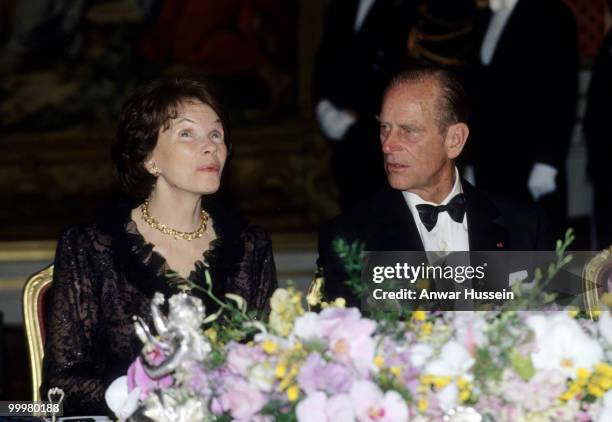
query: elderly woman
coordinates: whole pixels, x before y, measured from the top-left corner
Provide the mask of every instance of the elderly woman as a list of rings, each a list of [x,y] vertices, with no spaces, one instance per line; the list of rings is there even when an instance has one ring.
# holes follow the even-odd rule
[[[130,204],[115,207],[91,223],[69,228],[58,241],[52,290],[47,304],[46,335],[42,392],[45,398],[48,387],[61,387],[66,393],[64,414],[103,414],[109,412],[104,403],[104,391],[113,380],[126,373],[128,366],[139,354],[142,346],[135,335],[132,316],[140,316],[151,326],[150,304],[155,291],[171,296],[187,280],[200,285],[204,284],[206,267],[210,271],[215,295],[221,299],[225,293],[236,293],[245,299],[250,309],[266,313],[270,297],[277,284],[270,239],[262,229],[246,226],[228,210],[215,205],[209,196],[219,189],[222,174],[230,149],[227,124],[223,110],[206,85],[192,80],[175,78],[157,80],[143,87],[127,100],[121,113],[116,142],[112,149],[116,180],[132,200]],[[192,294],[201,296],[208,310],[215,310],[214,302],[194,288]]]

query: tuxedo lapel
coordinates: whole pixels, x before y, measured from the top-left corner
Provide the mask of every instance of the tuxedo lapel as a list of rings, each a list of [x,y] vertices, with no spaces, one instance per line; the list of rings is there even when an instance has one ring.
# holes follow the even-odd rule
[[[384,0],[375,0],[373,4],[367,14],[357,34],[362,34],[367,33],[368,30],[376,31],[380,30],[380,24],[381,20],[378,15],[384,16]],[[355,9],[357,9],[359,3],[357,0],[356,4]],[[353,23],[356,18],[356,12],[354,18]],[[370,29],[370,25],[372,28]]]
[[[424,251],[423,245],[411,212],[401,192],[397,190],[387,187],[383,192],[374,215],[376,222],[369,225],[370,229],[367,235],[368,239],[367,244],[372,247],[372,250],[385,251]]]
[[[462,185],[464,193],[466,197],[466,210],[468,229],[468,234],[470,251],[486,251],[507,250],[510,245],[508,245],[509,235],[507,230],[495,221],[500,214],[500,210],[484,195],[468,182],[462,179]]]
[[[497,62],[501,53],[502,54],[508,51],[514,51],[514,47],[521,44],[517,42],[517,38],[522,38],[524,30],[523,29],[524,13],[523,9],[527,0],[518,0],[518,1],[505,24],[494,50],[490,66]]]

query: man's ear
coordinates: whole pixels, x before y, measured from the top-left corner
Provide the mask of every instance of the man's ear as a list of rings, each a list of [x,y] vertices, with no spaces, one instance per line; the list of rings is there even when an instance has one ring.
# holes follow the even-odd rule
[[[469,134],[469,130],[468,126],[464,123],[457,123],[450,126],[447,130],[445,141],[445,146],[448,158],[451,159],[455,159],[459,156],[466,144]]]

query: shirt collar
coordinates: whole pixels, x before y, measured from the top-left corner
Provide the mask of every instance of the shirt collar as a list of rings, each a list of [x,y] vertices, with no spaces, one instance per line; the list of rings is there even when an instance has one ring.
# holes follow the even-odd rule
[[[436,206],[440,205],[444,205],[448,203],[454,196],[463,192],[458,169],[455,166],[455,179],[453,187],[450,192],[444,200],[439,204],[434,203],[423,200],[419,195],[411,192],[405,191],[402,192],[407,203],[413,214],[416,215],[416,205],[423,204],[427,204]]]

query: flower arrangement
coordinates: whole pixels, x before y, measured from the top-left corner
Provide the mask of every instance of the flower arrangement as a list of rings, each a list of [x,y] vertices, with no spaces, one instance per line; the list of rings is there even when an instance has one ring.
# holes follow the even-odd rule
[[[268,322],[248,320],[243,304],[235,297],[241,326],[211,323],[199,330],[197,324],[186,327],[185,321],[204,321],[207,317],[198,299],[182,293],[170,299],[168,316],[159,315],[162,331],[159,337],[150,336],[142,323],[137,330],[145,345],[142,356],[134,362],[126,377],[115,382],[108,391],[109,403],[120,419],[166,421],[341,421],[395,422],[406,421],[518,422],[563,421],[603,422],[612,420],[612,316],[607,309],[600,311],[598,322],[580,318],[576,311],[520,312],[516,311],[458,312],[437,312],[414,311],[400,317],[366,318],[355,308],[344,308],[342,299],[332,303],[320,302],[321,312],[306,311],[302,306],[302,294],[291,287],[274,291]],[[153,306],[160,306],[164,300],[158,297]],[[180,349],[186,341],[191,347]]]

